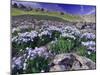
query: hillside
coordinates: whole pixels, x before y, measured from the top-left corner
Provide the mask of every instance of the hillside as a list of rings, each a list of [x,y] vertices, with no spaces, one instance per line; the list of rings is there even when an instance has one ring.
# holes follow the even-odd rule
[[[96,15],[86,15],[81,17],[85,20],[84,21],[88,22],[92,22],[95,23],[96,21]]]
[[[82,21],[83,19],[81,17],[69,14],[64,14],[62,15],[58,12],[50,12],[42,11],[38,11],[38,12],[34,10],[30,11],[27,11],[16,8],[12,8],[11,13],[12,16],[25,15],[26,14],[31,15],[35,15],[33,16],[38,15],[41,17],[42,15],[43,19],[46,19],[45,15],[46,17],[47,15],[49,20],[50,17],[54,17],[59,18],[65,21],[69,21],[73,22]]]

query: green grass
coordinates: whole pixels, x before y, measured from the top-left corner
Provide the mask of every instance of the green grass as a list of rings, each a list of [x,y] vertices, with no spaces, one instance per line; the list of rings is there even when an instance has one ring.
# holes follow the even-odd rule
[[[87,52],[87,51],[86,47],[82,46],[78,46],[80,47],[77,47],[77,52],[75,52],[82,56],[86,56]]]
[[[52,52],[57,54],[62,53],[68,53],[73,49],[75,44],[74,41],[74,40],[67,39],[59,38],[57,42],[53,44],[51,44],[50,49],[51,51],[52,49]]]
[[[46,72],[49,68],[48,63],[49,65],[49,59],[45,59],[44,57],[36,56],[37,57],[32,60],[28,60],[27,65],[28,63],[27,69],[24,71],[27,73],[38,73],[42,71],[40,70],[44,70]]]
[[[96,61],[96,52],[91,53],[89,56],[87,53],[86,57],[94,61],[95,63]]]
[[[61,15],[60,12],[48,12],[38,11],[38,12],[34,10],[30,11],[26,11],[16,8],[12,8],[11,10],[11,14],[12,16],[25,15],[34,15],[32,16],[36,15],[43,16],[46,18],[45,16],[49,17],[47,18],[54,17],[59,18],[66,21],[78,21],[82,19],[78,16],[75,16],[74,14],[74,16],[70,14],[67,14]]]
[[[95,62],[96,62],[96,52],[91,52],[91,54],[89,55],[87,50],[85,46],[80,46],[78,47],[77,48],[77,52],[76,53],[81,56],[84,56],[90,59]]]

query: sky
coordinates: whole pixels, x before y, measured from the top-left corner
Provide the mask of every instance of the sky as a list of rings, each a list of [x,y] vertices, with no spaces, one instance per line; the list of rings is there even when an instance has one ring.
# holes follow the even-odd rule
[[[79,5],[67,4],[63,4],[51,3],[47,3],[37,2],[33,2],[25,1],[27,2],[21,1],[23,2],[19,1],[12,1],[12,5],[13,3],[22,4],[26,6],[29,6],[33,8],[43,8],[50,11],[55,11],[68,13],[74,15],[89,15],[97,13],[96,12],[96,7],[91,5]]]

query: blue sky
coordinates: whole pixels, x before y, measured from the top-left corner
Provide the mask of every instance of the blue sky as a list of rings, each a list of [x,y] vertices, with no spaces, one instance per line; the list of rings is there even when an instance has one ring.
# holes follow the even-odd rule
[[[46,9],[50,11],[54,11],[63,12],[75,15],[88,15],[95,14],[96,13],[96,9],[95,6],[87,5],[80,5],[66,4],[62,4],[52,3],[48,3],[34,2],[20,2],[16,1],[18,2],[14,1],[12,3],[16,2],[17,4],[21,4],[20,3],[26,6],[30,6],[34,8],[42,8]]]

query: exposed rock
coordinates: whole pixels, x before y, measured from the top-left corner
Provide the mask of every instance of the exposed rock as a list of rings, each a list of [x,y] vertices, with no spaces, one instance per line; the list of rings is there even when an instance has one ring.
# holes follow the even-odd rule
[[[90,69],[96,69],[96,64],[91,60],[85,57],[82,57],[84,64],[86,64],[89,68]]]
[[[85,15],[80,17],[84,20],[82,21],[88,22],[92,22],[92,23],[96,22],[96,15]]]
[[[77,24],[76,22],[76,27],[79,29],[81,29],[83,25],[82,23],[78,22]]]
[[[71,70],[84,70],[91,69],[95,69],[96,67],[95,63],[91,60],[85,57],[80,56],[74,53],[69,53],[65,54],[62,54],[56,55],[54,59],[51,63],[55,64],[50,67],[50,71],[58,71]]]
[[[66,69],[64,65],[56,65],[52,67],[51,66],[50,71],[65,71]]]

